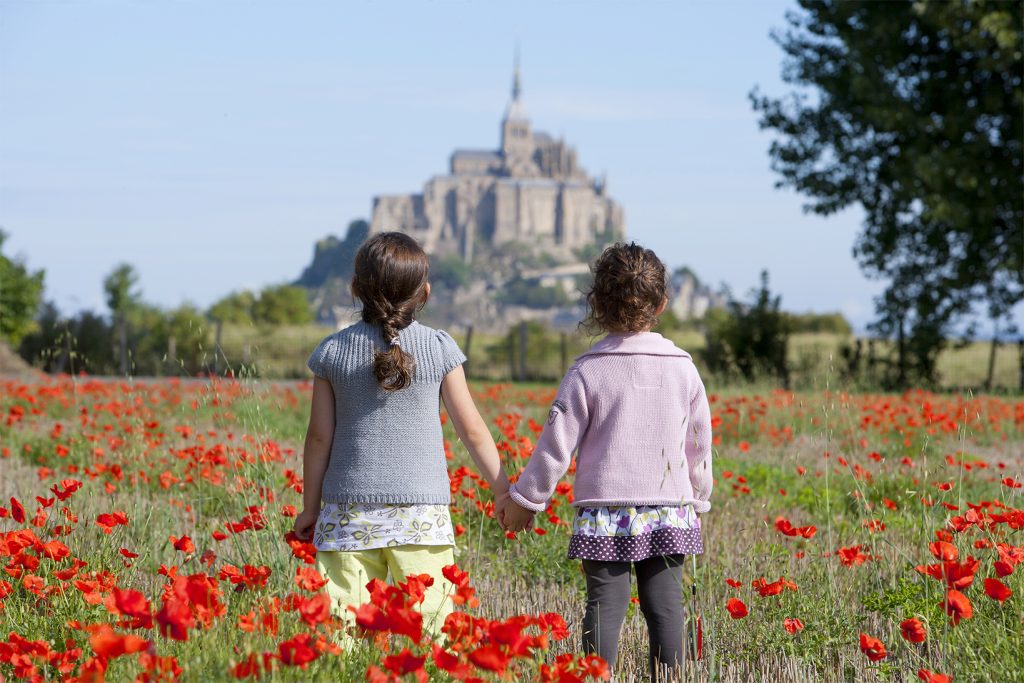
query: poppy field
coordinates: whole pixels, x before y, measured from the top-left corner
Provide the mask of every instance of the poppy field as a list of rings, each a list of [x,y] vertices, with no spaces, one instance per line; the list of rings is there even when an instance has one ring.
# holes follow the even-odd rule
[[[573,515],[571,474],[532,530],[508,538],[493,519],[493,501],[448,425],[447,429],[457,564],[445,568],[456,606],[438,639],[426,635],[416,608],[428,576],[411,577],[401,585],[372,584],[370,603],[350,608],[358,629],[347,630],[334,618],[314,564],[315,549],[288,533],[302,497],[301,445],[308,413],[310,383],[173,380],[102,381],[81,376],[0,383],[0,680],[130,681],[211,680],[324,681],[596,681],[610,678],[604,661],[578,653],[584,589],[578,562],[564,559]],[[706,554],[687,564],[685,592],[697,659],[686,667],[685,680],[870,681],[1010,681],[1024,676],[1024,399],[911,392],[901,395],[729,391],[716,394],[711,386],[715,485],[711,512],[702,518]],[[491,426],[510,475],[524,467],[556,391],[552,386],[476,385],[477,404]],[[646,680],[646,633],[636,604],[627,616],[616,681]]]

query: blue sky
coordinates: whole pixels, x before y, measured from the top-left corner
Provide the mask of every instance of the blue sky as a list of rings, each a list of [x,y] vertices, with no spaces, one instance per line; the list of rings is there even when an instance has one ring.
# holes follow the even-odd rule
[[[754,86],[779,94],[781,52],[768,36],[796,3],[780,1],[602,3],[590,2],[103,2],[76,3],[0,0],[0,224],[11,236],[5,249],[46,270],[47,295],[65,311],[104,308],[101,279],[120,261],[137,267],[145,299],[168,307],[186,300],[204,306],[232,290],[293,280],[309,262],[316,239],[343,232],[351,218],[368,217],[374,194],[418,191],[431,175],[445,172],[453,148],[495,148],[509,90],[514,46],[520,44],[524,100],[535,128],[566,137],[589,172],[607,174],[610,193],[625,206],[628,236],[654,249],[672,266],[688,265],[709,283],[727,283],[737,295],[755,286],[764,267],[788,310],[842,311],[860,327],[872,316],[872,299],[883,287],[861,276],[851,252],[861,219],[857,209],[826,219],[802,213],[800,196],[774,188],[767,153],[769,135],[759,131],[747,95]]]

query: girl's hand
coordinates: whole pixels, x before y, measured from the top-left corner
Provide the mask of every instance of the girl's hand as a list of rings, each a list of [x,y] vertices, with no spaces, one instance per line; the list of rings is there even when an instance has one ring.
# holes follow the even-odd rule
[[[517,503],[507,494],[498,498],[497,509],[498,509],[499,521],[505,531],[519,532],[532,527],[535,513],[522,507]]]
[[[319,516],[319,510],[304,509],[296,518],[293,526],[293,530],[298,538],[308,542],[312,540],[313,531]]]

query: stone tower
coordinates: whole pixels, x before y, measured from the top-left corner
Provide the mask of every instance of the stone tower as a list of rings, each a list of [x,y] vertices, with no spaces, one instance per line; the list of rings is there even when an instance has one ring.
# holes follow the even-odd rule
[[[514,243],[536,255],[545,254],[560,262],[580,261],[580,250],[624,237],[623,209],[607,195],[604,179],[593,179],[578,165],[576,151],[564,141],[533,129],[522,98],[521,76],[517,54],[510,97],[501,126],[500,148],[496,150],[456,150],[451,154],[449,175],[438,175],[427,181],[421,194],[375,196],[370,233],[395,230],[414,236],[428,253],[458,254],[468,261],[473,259],[478,243],[495,248]]]

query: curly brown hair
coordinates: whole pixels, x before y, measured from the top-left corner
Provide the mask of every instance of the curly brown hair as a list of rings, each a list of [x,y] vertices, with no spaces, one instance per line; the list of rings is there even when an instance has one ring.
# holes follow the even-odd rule
[[[667,279],[665,266],[653,251],[632,242],[628,244],[619,242],[605,249],[592,266],[593,283],[586,295],[588,314],[582,325],[591,332],[636,332],[649,329],[657,323],[659,309],[667,297]]]
[[[379,386],[386,391],[397,391],[411,385],[415,364],[413,356],[402,349],[398,342],[398,331],[410,325],[425,302],[429,260],[424,251],[412,237],[398,232],[384,232],[371,237],[359,249],[355,257],[352,292],[363,304],[361,320],[381,328],[384,345],[375,355],[373,370]]]

